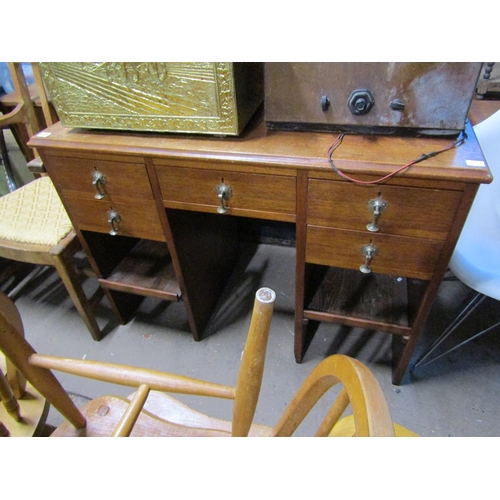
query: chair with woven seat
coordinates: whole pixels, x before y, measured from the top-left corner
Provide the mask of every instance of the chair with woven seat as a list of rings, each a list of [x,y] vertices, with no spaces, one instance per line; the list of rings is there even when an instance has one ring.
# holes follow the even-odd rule
[[[89,300],[85,294],[80,277],[73,261],[73,257],[81,248],[70,221],[50,178],[43,176],[0,198],[0,257],[14,261],[55,267],[77,310],[95,340],[102,339],[102,333],[93,313],[94,304],[101,298],[102,291],[98,289],[94,298]]]
[[[94,339],[99,340],[103,337],[93,312],[94,307],[104,295],[100,287],[91,299],[87,298],[73,260],[74,255],[81,250],[81,246],[72,227],[70,220],[49,177],[41,176],[0,198],[0,258],[8,260],[0,261],[0,267],[11,261],[28,263],[38,265],[46,265],[55,267],[67,290],[76,308]],[[32,123],[32,103],[24,81],[19,63],[9,63],[14,86],[18,90],[20,103],[9,115],[0,116],[0,128],[17,122],[25,123],[30,134],[38,130]]]
[[[205,381],[142,368],[106,363],[38,355],[24,338],[20,315],[13,302],[0,293],[0,348],[13,365],[46,397],[67,420],[56,429],[52,436],[218,436],[291,436],[309,412],[333,385],[340,384],[342,388],[315,435],[320,436],[416,436],[408,430],[393,424],[387,403],[377,381],[369,369],[360,362],[345,355],[334,355],[322,361],[309,375],[275,426],[271,427],[253,423],[263,376],[267,343],[276,293],[268,288],[261,288],[256,293],[248,334],[235,387],[212,383]],[[128,399],[115,396],[99,397],[77,409],[51,371],[55,370],[138,389]],[[228,421],[208,416],[192,409],[164,392],[204,396],[234,400],[232,421]],[[353,414],[340,419],[350,402]]]

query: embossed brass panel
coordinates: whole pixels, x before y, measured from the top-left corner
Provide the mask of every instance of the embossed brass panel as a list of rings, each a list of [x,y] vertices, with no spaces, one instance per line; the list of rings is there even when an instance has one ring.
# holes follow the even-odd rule
[[[39,63],[43,76],[52,101],[64,126],[90,128],[227,135],[238,135],[263,101],[263,63],[188,62],[98,63],[91,62],[69,63],[65,62],[51,63]]]

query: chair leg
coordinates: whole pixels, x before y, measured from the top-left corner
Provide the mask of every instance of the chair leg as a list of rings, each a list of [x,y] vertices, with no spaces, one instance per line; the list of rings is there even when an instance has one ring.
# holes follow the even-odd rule
[[[94,340],[98,341],[102,339],[103,335],[101,330],[97,323],[93,310],[93,305],[86,296],[79,277],[73,263],[73,254],[67,248],[60,253],[53,255],[54,265],[68,292],[76,308],[85,324],[89,330]]]
[[[15,191],[19,186],[15,178],[8,154],[5,139],[3,134],[3,130],[0,130],[0,154],[3,165],[8,190],[11,192]]]
[[[430,364],[431,363],[454,351],[464,345],[493,329],[500,323],[498,323],[480,332],[443,353],[425,362],[424,362],[434,350],[445,341],[456,329],[487,297],[484,295],[478,292],[464,309],[459,314],[441,335],[431,346],[421,358],[414,365],[413,369]]]
[[[423,364],[428,364],[437,360],[447,355],[461,347],[472,341],[489,332],[499,326],[500,322],[497,323],[481,331],[450,349]]]

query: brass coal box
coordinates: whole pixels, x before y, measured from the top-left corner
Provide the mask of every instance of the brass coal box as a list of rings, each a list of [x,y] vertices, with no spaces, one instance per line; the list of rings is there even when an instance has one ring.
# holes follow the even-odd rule
[[[87,62],[70,63],[66,62],[44,62],[40,66],[46,87],[63,125],[69,127],[225,135],[239,135],[263,100],[263,63],[189,62],[144,62],[140,63],[122,62],[101,63]]]

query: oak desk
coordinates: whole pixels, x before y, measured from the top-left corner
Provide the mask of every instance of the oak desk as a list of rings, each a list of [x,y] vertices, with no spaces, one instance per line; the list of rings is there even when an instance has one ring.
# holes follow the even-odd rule
[[[144,296],[183,301],[193,338],[199,341],[237,259],[239,243],[237,226],[244,218],[288,224],[296,230],[295,323],[295,359],[301,362],[309,343],[308,324],[317,321],[331,321],[393,333],[393,384],[401,383],[479,184],[492,181],[472,128],[464,145],[418,163],[381,185],[359,185],[344,180],[335,173],[327,160],[327,150],[339,134],[269,131],[257,118],[240,137],[234,138],[65,129],[58,123],[32,139],[29,145],[37,148],[59,193],[112,307],[122,322],[127,322]],[[337,167],[361,180],[374,180],[423,155],[447,146],[453,139],[347,135],[332,156]],[[385,210],[375,219],[373,211],[378,199],[384,200]]]

